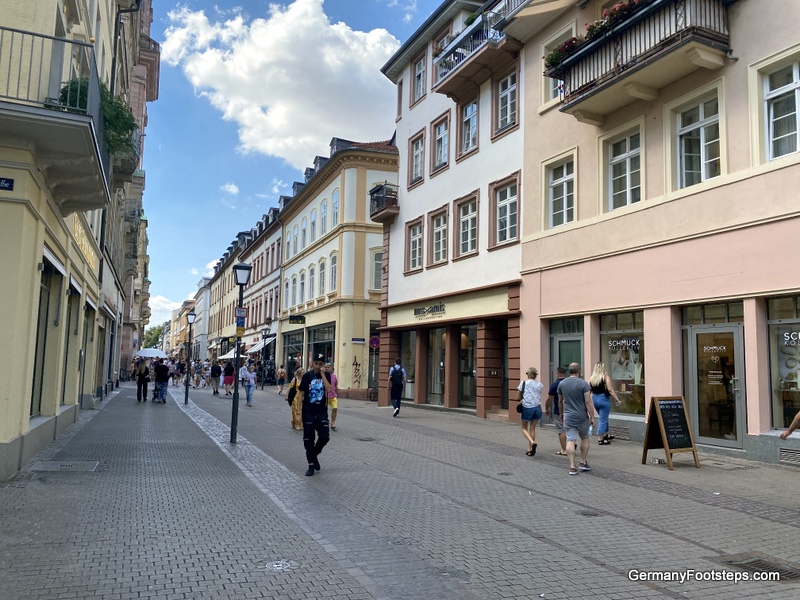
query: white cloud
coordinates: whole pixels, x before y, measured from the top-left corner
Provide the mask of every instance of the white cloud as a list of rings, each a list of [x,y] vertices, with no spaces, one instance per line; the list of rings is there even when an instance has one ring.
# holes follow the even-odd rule
[[[232,195],[236,195],[239,193],[239,189],[237,185],[231,182],[228,182],[221,186],[220,185],[220,190]]]
[[[153,326],[162,324],[166,321],[170,320],[172,311],[180,307],[182,303],[180,302],[174,302],[163,296],[159,295],[150,298],[149,303],[151,311],[149,326]]]
[[[387,7],[392,8],[396,7],[401,9],[404,12],[403,21],[408,24],[413,18],[417,11],[417,0],[391,0],[387,5]]]
[[[289,184],[284,182],[284,181],[277,178],[273,178],[271,184],[271,191],[274,195],[278,195],[283,191],[288,190]]]
[[[190,274],[195,275],[199,275],[200,272],[199,271],[197,268],[194,268],[190,269]]]
[[[296,0],[287,6],[269,4],[269,16],[247,22],[239,12],[228,13],[229,19],[212,20],[203,12],[180,6],[169,13],[170,24],[160,51],[162,60],[181,69],[199,94],[221,112],[223,119],[235,122],[239,128],[240,150],[246,153],[255,152],[282,158],[293,167],[301,170],[311,164],[315,155],[323,153],[333,136],[364,141],[388,139],[394,126],[394,86],[380,73],[380,68],[399,46],[399,41],[383,28],[367,32],[355,31],[343,22],[331,23],[323,10],[323,0]],[[404,11],[416,2],[404,2]]]
[[[204,277],[213,277],[214,273],[214,268],[218,261],[218,259],[214,259],[206,264],[204,267],[203,274]]]

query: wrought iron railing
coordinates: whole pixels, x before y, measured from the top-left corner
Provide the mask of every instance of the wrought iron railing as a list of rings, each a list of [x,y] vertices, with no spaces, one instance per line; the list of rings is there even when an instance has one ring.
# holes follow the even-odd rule
[[[398,207],[398,201],[397,188],[390,184],[384,184],[372,190],[370,194],[370,215],[373,216],[385,209],[389,207]]]
[[[655,0],[654,2],[602,34],[586,42],[559,64],[546,71],[547,75],[564,81],[564,101],[568,102],[588,88],[593,88],[660,53],[667,51],[675,44],[692,35],[707,39],[709,43],[726,47],[728,39],[727,12],[722,0]]]
[[[498,44],[505,38],[505,34],[494,27],[502,17],[502,13],[488,12],[480,15],[448,44],[439,53],[434,59],[434,66],[436,70],[436,85],[442,81],[452,72],[477,52],[488,44]]]
[[[27,105],[89,116],[93,120],[104,171],[108,177],[110,158],[105,149],[100,83],[98,77],[93,47],[89,44],[0,26],[0,100]]]

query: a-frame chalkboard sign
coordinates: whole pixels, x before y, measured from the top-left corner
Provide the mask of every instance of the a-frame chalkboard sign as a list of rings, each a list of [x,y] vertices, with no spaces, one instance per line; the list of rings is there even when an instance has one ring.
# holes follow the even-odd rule
[[[700,468],[699,458],[688,418],[685,400],[681,395],[674,397],[651,397],[651,401],[647,420],[642,459],[642,464],[646,464],[647,453],[649,449],[664,449],[669,470],[673,470],[672,454],[680,452],[693,452],[695,467]]]

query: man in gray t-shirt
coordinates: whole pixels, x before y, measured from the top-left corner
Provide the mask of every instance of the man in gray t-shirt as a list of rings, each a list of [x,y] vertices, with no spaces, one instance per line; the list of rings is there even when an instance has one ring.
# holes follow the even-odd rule
[[[569,377],[562,380],[558,387],[559,407],[559,415],[563,420],[563,424],[566,434],[566,450],[570,463],[569,475],[577,475],[578,471],[591,471],[587,460],[589,445],[589,427],[595,425],[594,409],[589,384],[581,378],[581,366],[577,363],[570,363],[569,368]],[[575,468],[575,447],[579,436],[581,440],[580,444],[581,460],[579,467]]]

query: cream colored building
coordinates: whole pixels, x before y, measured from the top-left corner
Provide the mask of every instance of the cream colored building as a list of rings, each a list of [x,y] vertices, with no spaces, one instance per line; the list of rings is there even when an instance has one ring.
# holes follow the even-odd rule
[[[232,267],[240,261],[241,254],[246,244],[252,237],[251,231],[240,232],[214,267],[214,274],[211,279],[211,289],[209,310],[208,351],[209,358],[214,359],[224,356],[232,357],[235,350],[236,327],[235,322],[235,308],[239,302],[239,288],[236,284]]]
[[[94,13],[89,15],[87,2],[40,1],[35,11],[28,1],[0,0],[0,133],[0,238],[6,257],[0,270],[0,302],[7,325],[0,347],[9,371],[20,374],[0,394],[0,480],[7,478],[75,421],[80,407],[91,408],[117,382],[120,363],[120,343],[125,295],[123,284],[124,209],[133,172],[126,157],[110,155],[103,132],[100,92],[101,81],[126,104],[131,104],[131,72],[140,63],[139,35],[150,27],[139,11],[122,15],[123,28],[114,28],[118,4],[108,1],[94,3]],[[142,2],[149,12],[150,1]],[[121,38],[111,39],[116,30]]]
[[[314,166],[305,170],[305,181],[295,183],[292,197],[281,196],[280,219],[283,224],[283,280],[278,363],[283,364],[290,374],[298,366],[307,368],[315,356],[320,355],[333,364],[339,380],[340,396],[365,398],[371,381],[377,373],[378,353],[370,350],[368,339],[378,334],[383,236],[382,227],[370,221],[370,189],[382,183],[397,184],[397,148],[390,142],[362,143],[333,138],[329,157],[315,157]]]
[[[797,183],[800,179],[800,145],[797,108],[800,97],[800,46],[795,25],[800,17],[800,3],[773,0],[655,0],[608,23],[602,14],[613,2],[530,2],[517,3],[502,25],[503,31],[524,43],[526,129],[523,176],[522,285],[521,364],[539,366],[547,383],[557,365],[582,361],[587,377],[594,362],[604,361],[623,404],[612,410],[611,424],[618,437],[642,440],[648,404],[652,396],[685,396],[695,439],[711,448],[769,461],[796,461],[800,438],[782,442],[777,435],[800,408],[800,366],[796,360],[800,327],[800,280],[792,270],[800,223]],[[547,66],[543,59],[575,36],[580,44]],[[586,41],[587,23],[599,34]]]

